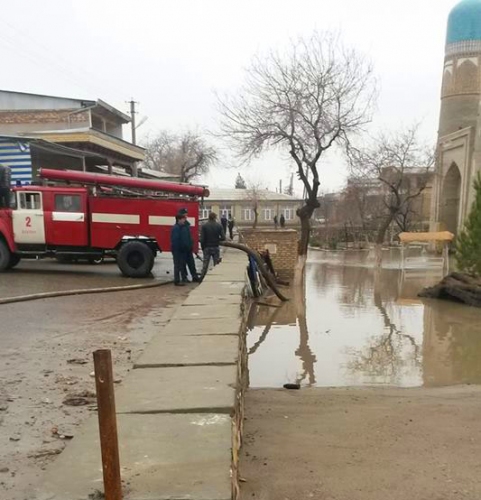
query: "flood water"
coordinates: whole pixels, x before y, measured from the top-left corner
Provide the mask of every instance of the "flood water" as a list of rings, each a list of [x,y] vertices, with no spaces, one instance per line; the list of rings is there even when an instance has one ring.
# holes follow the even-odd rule
[[[377,272],[373,269],[366,252],[311,252],[307,263],[305,292],[291,297],[290,301],[277,308],[262,306],[255,306],[250,313],[248,338],[250,387],[281,387],[286,383],[325,387],[376,385],[407,387],[481,384],[481,310],[445,301],[418,299],[417,294],[423,287],[438,282],[440,278],[439,272],[416,270],[400,271],[397,249],[385,253],[383,269]]]

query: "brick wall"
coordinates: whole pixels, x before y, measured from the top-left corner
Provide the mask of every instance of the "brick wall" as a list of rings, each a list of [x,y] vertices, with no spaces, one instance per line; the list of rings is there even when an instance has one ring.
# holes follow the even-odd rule
[[[69,110],[35,110],[13,111],[0,111],[0,124],[24,124],[47,123],[80,123],[89,121],[88,112],[86,111],[79,112],[72,114],[71,113],[77,110],[71,109]]]
[[[298,237],[298,232],[293,229],[277,230],[255,229],[243,229],[241,232],[244,243],[251,248],[260,251],[269,249],[275,271],[276,271],[281,279],[289,280],[293,279],[295,266],[297,259]]]

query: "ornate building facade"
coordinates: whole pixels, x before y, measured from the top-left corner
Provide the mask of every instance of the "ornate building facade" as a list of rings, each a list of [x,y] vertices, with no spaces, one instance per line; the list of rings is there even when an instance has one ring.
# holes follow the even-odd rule
[[[448,230],[456,234],[463,224],[468,214],[474,198],[473,181],[476,174],[481,168],[481,0],[462,0],[451,11],[448,22],[441,101],[438,143],[438,155],[432,201],[431,230]]]

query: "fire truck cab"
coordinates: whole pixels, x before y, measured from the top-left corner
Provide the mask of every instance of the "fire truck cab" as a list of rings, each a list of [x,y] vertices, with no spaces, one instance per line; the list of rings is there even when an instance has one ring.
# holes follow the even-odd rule
[[[44,180],[55,181],[55,185],[15,187],[10,192],[10,207],[0,207],[0,271],[8,270],[17,265],[22,258],[61,257],[87,258],[93,260],[108,255],[115,257],[122,274],[131,277],[146,277],[151,273],[157,251],[170,251],[170,230],[180,209],[187,209],[195,246],[198,245],[198,199],[209,194],[204,187],[191,185],[68,171],[61,171],[42,169],[40,175]],[[77,184],[72,186],[64,182]]]

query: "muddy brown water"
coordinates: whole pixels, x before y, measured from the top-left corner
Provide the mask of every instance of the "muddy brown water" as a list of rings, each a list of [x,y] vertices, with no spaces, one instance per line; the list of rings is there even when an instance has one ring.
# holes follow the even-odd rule
[[[383,269],[376,273],[366,252],[311,252],[307,263],[305,292],[292,296],[291,301],[278,308],[258,306],[251,312],[248,339],[250,387],[281,387],[286,383],[323,387],[364,386],[431,387],[481,383],[481,310],[450,302],[420,299],[416,295],[424,287],[440,280],[440,270],[425,270],[421,254],[415,269],[399,270],[399,252],[393,250],[385,253]]]

